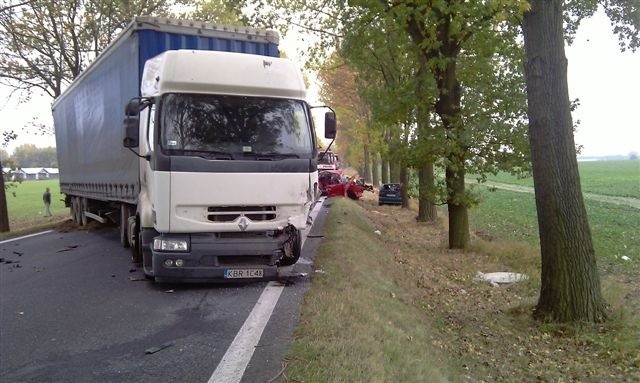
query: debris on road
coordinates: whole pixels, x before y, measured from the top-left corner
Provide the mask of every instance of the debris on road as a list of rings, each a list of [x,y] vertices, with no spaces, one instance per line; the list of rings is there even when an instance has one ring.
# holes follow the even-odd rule
[[[129,277],[129,281],[143,281],[147,279],[145,277],[131,276]]]
[[[15,254],[19,256],[22,256],[24,253],[16,251],[13,251],[13,254]]]
[[[167,342],[158,347],[152,347],[145,350],[145,354],[150,355],[158,352],[169,347],[173,346],[173,342]]]
[[[67,252],[65,251],[70,251],[79,247],[78,245],[69,245],[64,249],[59,250],[55,253]]]
[[[174,290],[173,289],[169,289],[164,291],[166,293],[174,293]]]
[[[381,231],[379,230],[375,230],[374,233],[380,236],[381,235]]]

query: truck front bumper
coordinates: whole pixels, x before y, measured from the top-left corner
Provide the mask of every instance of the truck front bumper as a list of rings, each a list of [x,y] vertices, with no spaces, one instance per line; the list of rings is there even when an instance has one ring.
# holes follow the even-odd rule
[[[276,278],[278,274],[278,262],[283,256],[282,250],[283,244],[288,238],[285,234],[274,236],[267,233],[201,233],[181,236],[190,239],[188,251],[158,251],[153,249],[153,242],[150,243],[153,269],[153,275],[157,282],[233,282],[244,280],[267,280]],[[163,234],[155,237],[169,237]],[[238,279],[238,274],[243,276]]]

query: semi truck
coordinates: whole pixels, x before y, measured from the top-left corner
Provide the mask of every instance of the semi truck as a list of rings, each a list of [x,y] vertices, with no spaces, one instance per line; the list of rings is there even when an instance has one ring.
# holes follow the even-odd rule
[[[296,263],[301,254],[301,232],[307,224],[309,212],[319,195],[318,184],[317,141],[311,107],[306,100],[306,88],[300,71],[291,61],[279,57],[279,37],[276,31],[138,16],[119,35],[54,102],[52,106],[60,175],[60,187],[74,222],[85,226],[88,219],[117,222],[122,246],[131,248],[132,259],[141,265],[145,276],[158,282],[187,282],[274,278],[280,268]],[[330,108],[324,115],[325,138],[335,138],[336,114]]]

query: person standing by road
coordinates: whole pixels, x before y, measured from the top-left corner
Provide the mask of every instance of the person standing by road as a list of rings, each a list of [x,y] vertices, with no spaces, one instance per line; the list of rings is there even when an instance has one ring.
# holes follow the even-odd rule
[[[51,199],[51,195],[49,187],[46,187],[45,191],[43,194],[43,200],[45,208],[44,215],[45,217],[49,217],[52,216],[50,209]]]

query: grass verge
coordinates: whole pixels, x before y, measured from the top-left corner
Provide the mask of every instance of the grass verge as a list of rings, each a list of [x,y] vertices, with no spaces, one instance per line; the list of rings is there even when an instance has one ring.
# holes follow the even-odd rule
[[[69,211],[64,204],[64,196],[60,193],[59,180],[30,180],[28,181],[10,183],[5,193],[8,207],[9,222],[11,231],[7,233],[0,233],[0,240],[15,237],[48,229],[69,218]],[[42,196],[46,187],[50,187],[51,197],[51,209],[52,217],[43,217],[44,206]]]
[[[451,380],[451,375],[440,355],[431,348],[432,339],[430,326],[423,310],[411,303],[416,299],[411,290],[402,289],[395,281],[404,278],[401,269],[394,260],[394,254],[384,246],[384,238],[374,233],[376,227],[363,214],[359,206],[346,200],[337,198],[331,200],[331,213],[326,226],[325,241],[316,259],[316,269],[321,270],[313,276],[313,287],[305,296],[301,323],[297,329],[288,357],[287,380],[310,382],[439,382]]]

